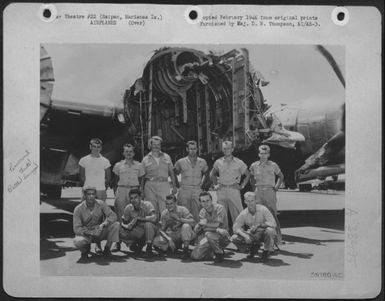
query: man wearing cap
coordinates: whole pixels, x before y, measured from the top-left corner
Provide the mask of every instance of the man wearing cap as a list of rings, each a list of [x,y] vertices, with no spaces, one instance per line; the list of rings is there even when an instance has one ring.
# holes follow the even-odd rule
[[[278,165],[274,162],[269,160],[270,153],[270,149],[268,145],[261,145],[259,148],[259,156],[260,160],[255,162],[251,164],[250,169],[251,177],[250,181],[252,187],[255,191],[257,203],[261,204],[265,206],[270,209],[272,213],[275,218],[277,226],[277,237],[278,243],[281,243],[281,234],[279,222],[277,216],[277,203],[276,192],[279,188],[284,178],[284,177]]]
[[[119,241],[119,224],[116,215],[105,202],[96,199],[96,187],[86,187],[84,190],[84,199],[75,209],[73,215],[73,230],[76,236],[74,239],[74,244],[81,252],[81,257],[78,262],[80,263],[88,261],[88,255],[90,252],[90,244],[93,242],[99,243],[103,240],[107,240],[104,250],[104,256],[109,256],[112,243]]]
[[[105,201],[107,197],[106,190],[110,183],[111,177],[110,164],[109,160],[100,154],[102,147],[102,143],[101,139],[97,138],[90,139],[90,148],[91,152],[88,156],[82,157],[79,161],[80,175],[80,179],[84,187],[92,186],[96,188],[96,197],[97,199]]]
[[[152,245],[157,229],[156,223],[157,221],[157,215],[151,202],[141,200],[140,189],[131,189],[129,193],[130,203],[126,207],[123,214],[120,232],[120,241],[124,242],[135,252],[140,252],[144,245],[147,244],[146,251],[146,256],[151,257],[153,254],[152,249]]]
[[[224,156],[215,161],[210,174],[210,178],[214,185],[214,189],[217,190],[217,201],[224,206],[226,212],[230,211],[230,217],[233,222],[243,209],[241,198],[240,190],[244,188],[248,182],[250,177],[250,174],[245,163],[232,155],[234,149],[231,141],[224,141],[222,144],[222,149]],[[241,179],[243,175],[245,176],[241,183]],[[225,223],[228,223],[227,219]]]
[[[226,219],[226,212],[223,206],[219,204],[214,204],[210,193],[204,191],[200,194],[199,198],[202,208],[199,215],[200,219],[199,223],[195,226],[194,231],[198,237],[198,243],[191,253],[191,258],[194,260],[211,259],[214,257],[214,262],[221,262],[224,258],[224,252],[223,248],[227,246],[230,242],[230,238],[225,221]]]
[[[171,159],[169,155],[161,151],[161,147],[162,139],[157,136],[153,136],[149,141],[148,146],[151,151],[143,158],[142,162],[145,173],[144,179],[145,178],[144,194],[145,200],[150,201],[153,205],[158,216],[165,208],[165,197],[170,194],[170,185],[168,181],[168,176],[170,176],[172,183],[172,193],[176,194],[177,190],[176,186],[176,182]]]
[[[140,187],[140,183],[144,174],[144,169],[141,163],[133,159],[135,154],[133,145],[129,144],[125,144],[123,147],[123,152],[124,160],[118,162],[114,165],[113,172],[117,183],[117,187],[115,197],[114,207],[119,223],[122,223],[122,218],[124,210],[130,201],[129,193],[131,189],[138,188]],[[120,243],[116,243],[116,248],[112,251],[120,251]]]
[[[186,144],[188,155],[185,157],[178,160],[175,164],[175,175],[181,174],[181,178],[180,187],[178,194],[178,204],[185,207],[190,211],[194,219],[197,223],[199,220],[199,213],[201,208],[199,202],[199,195],[202,190],[200,190],[205,180],[208,169],[207,163],[204,159],[197,156],[197,141],[188,141]]]
[[[167,251],[168,247],[173,252],[183,245],[183,250],[182,259],[186,259],[189,258],[189,246],[190,242],[195,236],[193,229],[195,223],[193,217],[187,208],[177,205],[177,201],[175,195],[171,194],[166,197],[166,208],[161,215],[159,235],[155,237],[153,244],[162,251]]]
[[[236,219],[233,226],[233,231],[234,235],[231,237],[231,241],[237,246],[239,250],[243,252],[248,249],[250,254],[246,257],[250,259],[254,257],[258,250],[261,242],[264,242],[264,249],[262,255],[262,260],[266,262],[270,254],[273,251],[276,234],[276,222],[270,210],[264,206],[256,203],[256,196],[254,192],[246,192],[244,196],[247,207],[239,215]]]

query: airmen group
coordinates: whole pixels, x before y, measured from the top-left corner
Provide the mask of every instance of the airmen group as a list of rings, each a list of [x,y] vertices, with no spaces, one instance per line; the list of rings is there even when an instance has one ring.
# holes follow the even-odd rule
[[[123,242],[134,254],[142,253],[145,246],[144,257],[154,257],[154,250],[162,257],[182,248],[181,259],[224,261],[224,248],[231,242],[249,258],[255,257],[263,244],[263,250],[260,255],[262,261],[267,261],[276,244],[281,243],[280,225],[277,216],[277,204],[276,193],[283,180],[283,175],[277,164],[269,160],[270,149],[266,144],[259,147],[259,161],[252,163],[249,169],[243,161],[233,156],[233,146],[231,141],[225,141],[221,144],[224,156],[216,160],[210,173],[206,161],[198,156],[197,142],[189,140],[186,145],[187,156],[180,159],[174,165],[169,155],[161,151],[162,139],[156,135],[149,140],[148,146],[150,151],[141,162],[134,160],[134,146],[128,143],[123,146],[123,160],[115,164],[111,176],[109,160],[101,155],[102,142],[99,138],[90,139],[90,154],[82,158],[79,162],[84,195],[80,204],[75,208],[73,216],[74,244],[81,252],[79,263],[88,262],[92,243],[96,243],[95,252],[107,257],[113,252],[121,251]],[[106,203],[106,190],[111,183],[115,192],[114,212]],[[201,189],[210,177],[217,195],[217,201],[214,202],[210,193]],[[240,192],[250,182],[253,190],[245,193],[244,200],[247,207],[243,209]],[[106,240],[103,252],[101,248],[101,240]],[[176,177],[180,175],[180,184]],[[190,246],[194,247],[190,254]],[[172,185],[170,188],[169,177]]]

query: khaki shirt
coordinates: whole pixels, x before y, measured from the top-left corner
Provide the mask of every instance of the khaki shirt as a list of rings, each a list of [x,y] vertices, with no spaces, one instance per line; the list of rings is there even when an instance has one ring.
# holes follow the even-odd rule
[[[168,225],[166,229],[166,231],[170,229],[171,230],[170,228],[173,228],[179,224],[178,227],[179,229],[182,225],[182,223],[178,223],[178,222],[171,218],[170,214],[172,214],[166,209],[162,212],[160,221],[162,225]],[[174,211],[178,217],[178,218],[189,219],[193,219],[192,215],[186,207],[180,206],[176,206],[175,211]]]
[[[225,224],[226,216],[226,212],[223,206],[219,204],[213,204],[213,209],[211,213],[210,213],[204,208],[202,208],[199,214],[199,218],[200,220],[205,219],[207,220],[207,223],[217,223],[219,222],[220,224],[218,228],[227,229],[227,225]]]
[[[180,186],[200,186],[202,178],[202,173],[206,172],[208,168],[207,163],[203,158],[197,157],[197,160],[195,166],[192,166],[192,162],[190,160],[188,156],[178,160],[175,165],[176,171],[181,174],[181,181]]]
[[[256,206],[257,208],[256,212],[253,216],[249,211],[247,207],[239,214],[234,223],[233,228],[234,233],[237,233],[238,230],[243,230],[243,226],[248,226],[250,228],[253,226],[257,226],[264,223],[270,227],[275,228],[276,228],[276,223],[274,218],[270,211],[265,206],[257,204]]]
[[[73,230],[76,235],[83,235],[85,230],[90,230],[99,225],[103,223],[107,226],[117,220],[117,216],[105,202],[96,199],[94,207],[93,206],[92,210],[86,205],[86,201],[84,201],[77,206],[74,210],[73,219]]]
[[[171,167],[172,169],[173,165],[170,157],[167,153],[160,152],[160,157],[159,165],[156,161],[150,152],[143,158],[142,163],[144,168],[145,174],[145,178],[148,179],[160,177],[168,179],[168,175],[169,167]]]
[[[250,172],[252,176],[253,175],[256,182],[256,186],[274,186],[276,182],[276,175],[278,175],[282,172],[278,166],[275,162],[268,160],[265,165],[262,165],[260,161],[257,161],[251,164],[250,168]]]
[[[219,176],[218,178],[218,182],[219,184],[228,185],[232,185],[236,183],[240,184],[241,176],[246,172],[247,168],[246,164],[241,160],[235,157],[234,156],[230,162],[226,162],[224,161],[224,157],[223,157],[216,160],[213,166],[218,172]]]
[[[139,210],[136,210],[132,204],[128,204],[125,208],[124,210],[123,219],[125,222],[129,222],[136,217],[145,218],[145,217],[153,215],[155,213],[155,209],[151,202],[147,201],[141,201]]]
[[[134,160],[132,165],[131,163],[131,166],[126,160],[122,160],[122,161],[116,163],[113,169],[113,171],[119,178],[118,185],[127,186],[139,186],[139,182],[138,178],[144,175],[144,170],[143,165],[139,162]]]

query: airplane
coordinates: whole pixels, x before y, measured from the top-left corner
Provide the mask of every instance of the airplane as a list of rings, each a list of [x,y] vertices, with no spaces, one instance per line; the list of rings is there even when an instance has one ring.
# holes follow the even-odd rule
[[[41,91],[40,95],[41,111],[40,121],[41,131],[41,192],[56,198],[60,197],[62,186],[79,186],[78,160],[89,152],[88,143],[91,138],[98,137],[104,141],[103,154],[113,164],[121,159],[121,146],[128,141],[137,147],[136,159],[140,159],[145,155],[147,139],[153,135],[167,137],[163,145],[163,150],[171,155],[174,161],[184,155],[186,141],[192,139],[198,141],[199,154],[211,164],[221,154],[220,147],[222,141],[229,139],[233,141],[236,154],[245,159],[247,165],[256,160],[256,148],[263,143],[272,145],[272,158],[280,164],[287,178],[293,177],[295,168],[301,166],[304,153],[296,145],[306,141],[304,135],[295,129],[285,128],[274,114],[266,114],[270,107],[265,101],[262,92],[263,87],[269,84],[260,73],[254,70],[250,64],[247,49],[235,49],[222,55],[217,55],[211,52],[207,54],[191,48],[165,47],[157,50],[145,66],[142,77],[136,80],[132,86],[125,91],[122,104],[113,106],[83,104],[52,99],[54,77],[52,61],[45,49],[41,46]]]
[[[328,98],[322,97],[313,97],[297,103],[293,103],[289,105],[283,104],[281,108],[274,111],[267,112],[267,114],[273,114],[282,124],[282,126],[292,131],[296,131],[302,134],[306,139],[297,143],[295,156],[297,160],[302,161],[303,164],[294,171],[294,180],[300,190],[307,191],[311,190],[310,180],[318,179],[323,180],[330,176],[337,182],[338,175],[345,174],[345,100],[339,96],[329,97]],[[329,52],[322,45],[318,45],[314,48],[321,53],[330,65],[343,88],[345,88],[345,79],[337,63]],[[293,183],[287,183],[294,187]],[[296,161],[294,165],[299,164]]]

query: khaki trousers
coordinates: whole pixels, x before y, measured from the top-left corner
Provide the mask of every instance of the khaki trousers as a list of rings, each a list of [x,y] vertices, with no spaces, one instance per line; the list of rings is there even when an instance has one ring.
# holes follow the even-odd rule
[[[194,260],[210,259],[216,254],[224,254],[223,248],[227,246],[230,242],[227,236],[223,236],[218,233],[214,232],[206,232],[201,238],[197,246],[193,250],[190,257]]]
[[[121,242],[122,240],[128,247],[132,244],[137,241],[143,240],[147,243],[152,243],[154,239],[155,235],[157,231],[157,227],[154,223],[148,222],[144,222],[146,223],[140,223],[135,226],[132,230],[128,230],[123,228],[120,229],[119,237]]]
[[[200,187],[181,186],[181,187],[178,193],[178,204],[187,208],[193,216],[194,220],[199,223],[199,213],[202,207],[201,206],[199,202],[199,195],[201,191]]]
[[[114,222],[103,229],[101,233],[98,237],[87,236],[76,236],[73,241],[74,244],[76,248],[80,250],[82,253],[86,252],[89,247],[91,243],[95,242],[97,243],[102,241],[103,240],[107,240],[107,244],[111,244],[110,245],[114,242],[119,242],[119,233],[120,225],[118,222]]]
[[[218,191],[217,192],[217,202],[222,205],[223,205],[224,208],[226,213],[226,218],[225,223],[230,230],[229,226],[228,219],[229,217],[233,223],[234,221],[243,209],[240,192],[239,190],[234,188],[230,188],[220,187]],[[227,216],[227,215],[228,210],[230,213],[230,217]]]
[[[194,238],[195,234],[192,228],[189,224],[185,223],[176,231],[168,232],[165,233],[172,239],[178,249],[179,248],[181,247],[183,243],[188,242],[189,242]],[[165,251],[168,249],[168,242],[164,237],[159,234],[155,238],[153,242],[153,245]]]
[[[251,237],[252,242],[251,244],[247,244],[242,236],[235,234],[231,237],[231,241],[236,245],[241,252],[245,252],[252,244],[257,244],[257,245],[262,242],[264,242],[264,250],[271,251],[275,250],[274,249],[274,244],[276,237],[277,233],[276,233],[275,229],[271,228],[267,227],[269,228],[263,229],[259,228],[254,234],[249,233],[250,239]]]
[[[170,194],[170,185],[168,181],[163,182],[147,181],[146,181],[144,189],[144,197],[146,201],[150,201],[153,205],[158,215],[166,208],[165,204],[165,200],[166,196]]]

